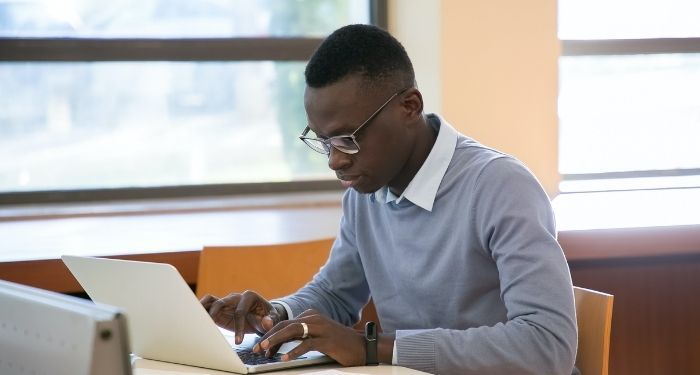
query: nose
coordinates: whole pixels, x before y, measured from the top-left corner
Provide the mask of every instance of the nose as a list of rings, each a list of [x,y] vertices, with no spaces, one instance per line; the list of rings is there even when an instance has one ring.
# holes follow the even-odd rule
[[[350,155],[342,152],[338,150],[334,147],[331,147],[328,157],[328,164],[329,168],[335,171],[345,169],[349,167],[352,163]]]

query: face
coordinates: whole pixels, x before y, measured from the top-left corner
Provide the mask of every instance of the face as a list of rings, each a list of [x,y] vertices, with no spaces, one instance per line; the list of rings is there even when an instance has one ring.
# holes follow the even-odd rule
[[[334,171],[344,187],[351,187],[361,193],[371,193],[386,185],[392,186],[393,182],[400,180],[412,153],[415,142],[414,126],[415,110],[407,101],[412,89],[406,90],[387,102],[396,91],[377,89],[369,89],[362,85],[362,78],[358,76],[351,76],[334,84],[321,88],[306,88],[304,102],[310,129],[318,138],[325,139],[341,135],[353,134],[364,122],[363,127],[354,135],[360,151],[351,155],[331,146],[327,164]],[[386,106],[366,123],[365,122],[386,102]]]

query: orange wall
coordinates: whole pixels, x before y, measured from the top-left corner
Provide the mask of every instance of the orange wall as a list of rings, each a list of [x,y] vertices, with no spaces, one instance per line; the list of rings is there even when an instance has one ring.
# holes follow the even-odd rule
[[[558,180],[557,63],[559,48],[556,30],[556,0],[548,0],[533,2],[494,0],[442,0],[440,33],[441,55],[442,112],[457,129],[485,144],[516,156],[526,164],[540,180],[552,198],[558,191]]]
[[[552,198],[558,193],[558,176],[557,64],[559,45],[556,32],[556,0],[531,2],[496,0],[389,0],[389,29],[405,46],[414,63],[419,89],[423,92],[427,111],[441,113],[461,132],[487,145],[511,154],[523,161],[538,177]]]

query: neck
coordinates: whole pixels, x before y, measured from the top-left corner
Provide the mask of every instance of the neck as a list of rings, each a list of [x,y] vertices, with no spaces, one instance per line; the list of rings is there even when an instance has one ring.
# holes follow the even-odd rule
[[[427,158],[436,140],[436,135],[432,128],[428,123],[426,115],[422,115],[416,127],[417,133],[415,139],[415,145],[412,153],[402,169],[395,179],[388,184],[388,188],[397,196],[401,195],[411,181],[415,176]]]

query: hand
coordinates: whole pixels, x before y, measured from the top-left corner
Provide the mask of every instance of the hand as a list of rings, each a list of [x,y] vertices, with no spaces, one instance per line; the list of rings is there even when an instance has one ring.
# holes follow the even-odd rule
[[[285,361],[294,359],[309,351],[319,351],[329,356],[344,366],[365,366],[366,352],[364,333],[345,326],[330,319],[313,310],[307,310],[292,320],[287,320],[276,325],[264,335],[259,343],[254,346],[253,351],[259,353],[265,351],[265,355],[269,357],[273,356],[282,344],[289,341],[301,339],[302,343],[281,357]],[[304,331],[302,322],[307,324],[308,330],[308,336],[302,339]]]
[[[254,292],[250,291],[246,291],[242,293],[232,293],[223,298],[219,298],[211,295],[204,296],[200,301],[217,325],[221,327],[235,332],[235,344],[242,344],[244,333],[256,333],[262,335],[269,331],[273,326],[286,318],[286,313],[283,315],[274,308],[266,299]]]

